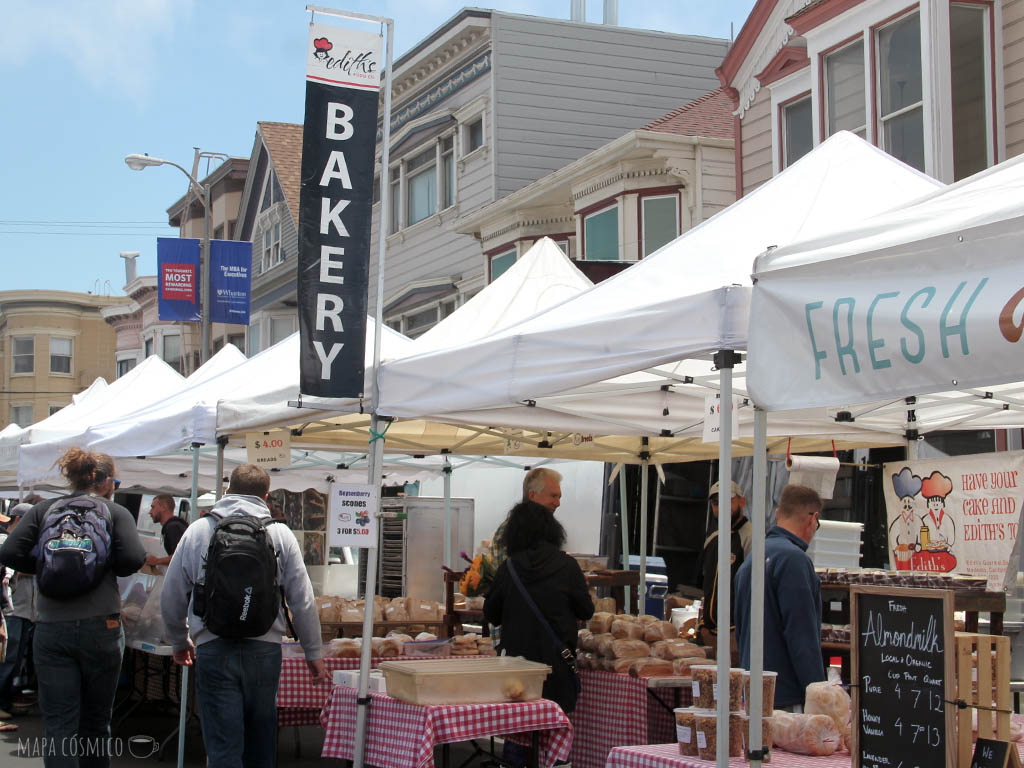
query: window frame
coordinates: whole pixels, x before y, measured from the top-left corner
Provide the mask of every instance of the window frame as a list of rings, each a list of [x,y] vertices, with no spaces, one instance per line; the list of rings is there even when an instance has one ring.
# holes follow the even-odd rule
[[[74,377],[74,341],[73,337],[65,336],[51,335],[48,340],[49,360],[49,376]],[[62,358],[66,357],[68,362],[68,371],[60,371],[54,370],[54,355],[53,345],[54,341],[68,341],[70,348],[70,353],[66,355],[56,355]]]
[[[981,8],[984,15],[983,25],[984,33],[983,47],[985,52],[984,59],[984,85],[985,89],[986,139],[987,147],[986,158],[987,168],[999,163],[1002,156],[1000,152],[999,83],[998,50],[1002,47],[997,45],[996,6],[992,0],[950,0],[949,7],[958,6]],[[950,135],[950,165],[951,181],[956,181],[955,168],[955,135]],[[952,40],[949,40],[949,60],[952,67]],[[952,80],[950,86],[950,102],[952,115]]]
[[[420,336],[435,326],[464,304],[468,299],[455,292],[452,292],[428,302],[385,316],[384,324],[393,330],[413,338]],[[408,319],[431,310],[435,313],[433,321],[412,330],[409,329]],[[445,304],[454,304],[450,311],[445,311]]]
[[[820,141],[824,141],[832,135],[828,121],[829,90],[827,86],[828,78],[827,60],[831,56],[838,54],[859,43],[861,47],[861,78],[867,78],[869,65],[868,56],[873,49],[873,36],[868,42],[863,31],[860,31],[822,51],[819,55],[819,93]],[[873,123],[873,114],[869,114],[873,108],[873,91],[869,86],[869,81],[865,79],[863,96],[864,108],[863,121],[856,130],[846,129],[852,132],[863,131],[865,140],[868,140],[868,129]],[[871,134],[872,143],[876,143],[875,136]]]
[[[682,224],[681,205],[679,190],[668,191],[652,190],[647,192],[639,192],[637,198],[639,233],[639,244],[638,261],[651,254],[646,253],[647,228],[646,223],[646,202],[661,199],[670,199],[674,201],[673,209],[675,220],[675,235],[670,242],[680,236]]]
[[[388,175],[388,188],[390,196],[389,217],[387,224],[387,236],[394,235],[455,208],[458,202],[458,177],[456,161],[457,151],[457,129],[453,127],[412,150],[390,164]],[[410,220],[410,206],[411,180],[426,173],[433,174],[433,208],[428,214],[414,222]],[[431,159],[410,170],[409,163],[431,154],[431,148],[434,154]]]
[[[187,357],[184,347],[183,338],[181,334],[177,333],[160,333],[160,359],[179,373],[183,374]],[[169,339],[176,339],[178,346],[178,358],[176,362],[167,359],[167,347]]]
[[[468,157],[487,146],[487,135],[486,131],[487,125],[484,110],[462,122],[463,134],[463,148],[462,157]],[[480,143],[474,147],[472,144],[472,137],[474,129],[478,124],[480,127]]]
[[[786,111],[796,105],[806,100],[809,104],[810,112],[811,145],[808,151],[812,151],[815,147],[814,140],[814,102],[812,91],[808,89],[779,103],[777,109],[778,131],[778,151],[777,156],[778,166],[776,173],[786,169],[792,164],[787,158],[787,132]]]
[[[120,378],[134,369],[138,363],[137,359],[133,357],[127,357],[115,361],[115,370],[116,378]],[[122,371],[122,366],[127,363],[129,366]]]
[[[35,336],[11,336],[11,377],[24,376],[35,376]],[[31,361],[31,366],[30,370],[24,371],[18,371],[16,363],[18,358],[27,358]],[[18,342],[23,342],[28,340],[31,344],[32,349],[31,353],[16,353],[16,347]]]
[[[518,247],[514,244],[509,247],[503,247],[487,254],[487,280],[489,284],[502,275],[517,262],[519,258]],[[496,276],[494,274],[494,263],[499,259],[505,258],[512,255],[512,262]]]
[[[34,410],[34,403],[30,402],[11,402],[10,407],[10,422],[14,423],[25,429],[35,423]],[[16,412],[25,408],[29,409],[30,415],[26,424],[19,421]]]
[[[622,235],[619,218],[619,209],[622,201],[617,198],[606,204],[597,203],[600,207],[589,210],[582,211],[578,214],[581,218],[581,232],[584,246],[580,249],[580,260],[587,261],[624,261],[620,243]],[[616,247],[617,259],[592,259],[588,257],[587,232],[587,222],[590,218],[610,212],[615,211],[616,233]]]
[[[921,99],[912,105],[902,107],[884,116],[882,112],[882,77],[880,35],[883,31],[915,15],[917,16],[918,37],[922,36],[923,22],[919,4],[888,17],[870,27],[871,41],[870,53],[865,53],[871,68],[870,81],[871,85],[870,114],[872,125],[872,144],[896,158],[885,145],[885,122],[919,111],[921,115],[921,136],[923,173],[927,167],[928,147],[926,137],[925,121],[926,93],[927,83],[925,74],[924,51],[923,45],[919,62],[921,83]]]

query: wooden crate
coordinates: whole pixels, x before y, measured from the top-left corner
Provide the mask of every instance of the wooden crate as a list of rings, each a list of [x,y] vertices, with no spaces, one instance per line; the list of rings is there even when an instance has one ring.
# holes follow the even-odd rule
[[[957,698],[968,704],[967,708],[958,710],[957,719],[958,738],[957,742],[958,766],[970,766],[973,749],[972,736],[972,712],[978,711],[978,737],[1008,741],[1011,708],[1010,685],[1010,639],[1004,636],[957,632],[955,636],[956,648],[956,666]],[[990,709],[997,710],[994,718]]]

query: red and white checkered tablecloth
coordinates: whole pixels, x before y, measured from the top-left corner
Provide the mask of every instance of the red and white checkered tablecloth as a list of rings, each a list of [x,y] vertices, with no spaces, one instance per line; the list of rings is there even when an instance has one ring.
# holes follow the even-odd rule
[[[434,745],[500,735],[539,732],[539,765],[548,766],[568,756],[573,735],[571,723],[558,705],[548,700],[486,704],[423,706],[406,703],[380,693],[370,692],[371,702],[367,727],[366,762],[379,768],[432,768]],[[322,758],[353,759],[357,693],[353,688],[333,687],[321,716],[321,723],[326,729]]]
[[[575,710],[569,717],[575,729],[575,735],[569,760],[575,768],[603,768],[611,750],[621,745],[642,745],[675,741],[675,721],[670,709],[677,706],[683,707],[692,705],[692,690],[688,687],[677,689],[659,689],[653,692],[670,708],[660,706],[648,692],[646,679],[600,670],[581,670],[582,691]]]
[[[716,762],[680,755],[677,742],[669,744],[621,747],[613,749],[608,756],[605,768],[715,768]],[[849,768],[851,761],[850,752],[844,751],[827,757],[800,755],[786,752],[776,748],[772,750],[771,761],[768,765],[772,768]],[[729,759],[730,768],[748,768],[750,762],[741,756]]]

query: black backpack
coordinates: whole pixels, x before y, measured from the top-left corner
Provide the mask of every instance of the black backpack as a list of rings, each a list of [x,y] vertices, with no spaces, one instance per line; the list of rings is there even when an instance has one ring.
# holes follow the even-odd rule
[[[193,603],[193,611],[204,620],[206,628],[220,637],[236,639],[259,637],[271,629],[279,614],[284,601],[284,591],[278,580],[277,554],[266,527],[280,521],[267,517],[259,518],[243,514],[226,516],[218,520],[214,514],[209,516],[216,521],[206,556],[205,582],[197,585]]]

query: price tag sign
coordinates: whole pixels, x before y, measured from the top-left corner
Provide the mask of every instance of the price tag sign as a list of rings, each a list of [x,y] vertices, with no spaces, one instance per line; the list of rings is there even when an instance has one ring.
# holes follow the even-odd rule
[[[954,662],[956,654],[953,637],[952,592],[943,590],[855,587],[851,587],[851,666],[853,702],[852,756],[854,768],[953,768],[956,762],[954,739]]]
[[[374,548],[378,546],[378,531],[377,515],[379,504],[379,495],[375,486],[367,484],[334,484],[331,488],[328,509],[328,548],[345,547]]]
[[[251,433],[246,433],[247,457],[248,463],[263,467],[286,467],[291,465],[290,433],[288,430],[274,430],[276,431]]]

